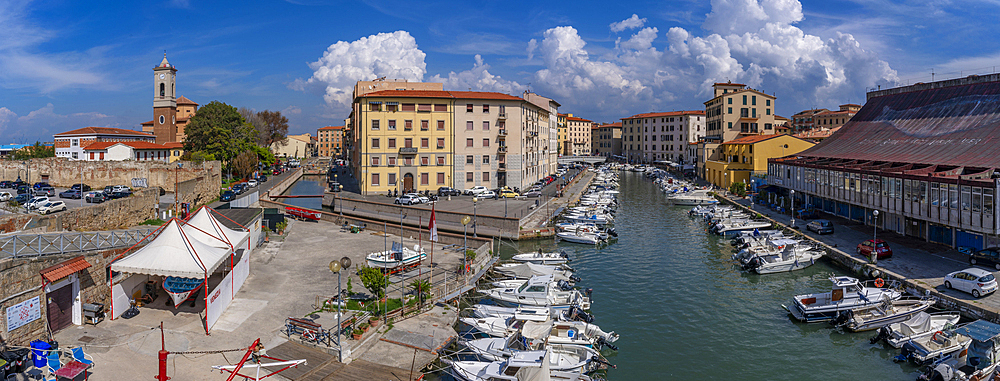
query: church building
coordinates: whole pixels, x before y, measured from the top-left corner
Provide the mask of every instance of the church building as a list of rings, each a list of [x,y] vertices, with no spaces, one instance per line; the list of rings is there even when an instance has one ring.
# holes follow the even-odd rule
[[[197,112],[198,104],[183,96],[176,97],[176,76],[177,68],[170,64],[165,56],[158,66],[153,68],[154,76],[153,120],[142,123],[142,131],[155,135],[157,144],[163,144],[171,142],[183,142],[185,135],[184,131],[190,119]]]

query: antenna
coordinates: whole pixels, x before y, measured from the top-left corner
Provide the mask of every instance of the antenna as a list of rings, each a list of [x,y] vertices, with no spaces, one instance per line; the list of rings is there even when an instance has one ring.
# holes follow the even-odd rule
[[[931,68],[932,82],[934,81],[934,74],[935,76],[934,70],[935,69]]]

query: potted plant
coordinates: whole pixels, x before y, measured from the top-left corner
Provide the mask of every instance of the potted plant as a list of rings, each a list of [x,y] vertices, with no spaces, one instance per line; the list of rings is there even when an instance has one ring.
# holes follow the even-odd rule
[[[355,340],[359,340],[363,337],[362,336],[364,333],[365,332],[360,329],[355,329],[352,333],[352,338]]]
[[[278,222],[275,226],[277,231],[279,235],[283,235],[284,230],[286,229],[288,224],[287,221],[280,221],[282,222]]]
[[[369,318],[369,325],[372,327],[376,327],[380,323],[380,319],[379,316],[376,316],[374,315]]]
[[[359,325],[359,329],[363,331],[363,332],[367,332],[370,327],[369,323],[363,323]]]

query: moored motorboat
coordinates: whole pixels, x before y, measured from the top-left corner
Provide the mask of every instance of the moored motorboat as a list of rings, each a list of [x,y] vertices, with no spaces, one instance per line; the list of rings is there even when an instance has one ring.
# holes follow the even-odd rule
[[[419,245],[415,245],[413,249],[405,248],[397,242],[393,244],[392,249],[388,251],[371,253],[366,256],[366,262],[368,266],[378,268],[389,269],[393,269],[415,265],[427,258],[427,254]]]
[[[932,313],[922,312],[916,314],[906,321],[890,324],[879,329],[879,334],[872,339],[873,343],[884,338],[887,343],[895,348],[899,348],[906,342],[910,340],[916,340],[926,336],[932,335],[934,332],[948,329],[958,323],[960,316],[959,312],[948,311]]]
[[[932,299],[898,299],[896,300],[884,300],[876,305],[868,308],[851,310],[842,315],[847,317],[844,327],[853,332],[865,331],[877,329],[891,324],[904,322],[917,314],[923,312],[935,303]]]
[[[855,278],[843,276],[829,278],[833,284],[830,292],[798,295],[793,298],[790,306],[782,305],[796,320],[809,323],[829,321],[841,313],[850,310],[872,306],[884,300],[895,300],[901,298],[901,293],[895,289],[899,284],[896,280],[886,284],[877,284],[882,283],[881,279],[864,283]]]
[[[562,290],[554,280],[552,275],[547,276],[537,276],[533,277],[518,287],[503,287],[487,289],[480,292],[499,302],[515,305],[548,306],[557,310],[564,310],[575,305],[587,311],[590,307],[589,288],[586,296],[579,290]]]
[[[568,255],[564,252],[533,252],[529,253],[516,254],[511,259],[517,262],[547,265],[553,265],[564,264],[569,261]]]

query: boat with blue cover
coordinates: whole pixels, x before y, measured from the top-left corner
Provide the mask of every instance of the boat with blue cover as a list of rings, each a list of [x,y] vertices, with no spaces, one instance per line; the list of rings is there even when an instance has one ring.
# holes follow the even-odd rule
[[[194,291],[198,290],[204,283],[204,279],[192,278],[185,278],[169,276],[163,282],[162,287],[170,296],[174,304],[175,308],[178,306],[190,297]]]

